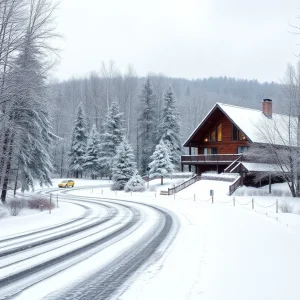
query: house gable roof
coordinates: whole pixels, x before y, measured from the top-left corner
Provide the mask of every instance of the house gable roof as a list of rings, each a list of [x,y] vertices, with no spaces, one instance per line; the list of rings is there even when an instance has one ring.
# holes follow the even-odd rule
[[[224,113],[246,136],[249,142],[260,143],[265,143],[265,140],[260,133],[257,126],[266,126],[270,128],[276,128],[277,131],[286,131],[286,125],[289,121],[288,120],[289,116],[273,113],[272,118],[267,118],[261,110],[252,109],[243,107],[220,103],[216,103],[216,104],[209,112],[186,141],[184,144],[185,148],[189,146],[196,134],[202,127],[211,115],[218,109]],[[281,137],[278,137],[277,141],[274,142],[279,145],[285,144]]]

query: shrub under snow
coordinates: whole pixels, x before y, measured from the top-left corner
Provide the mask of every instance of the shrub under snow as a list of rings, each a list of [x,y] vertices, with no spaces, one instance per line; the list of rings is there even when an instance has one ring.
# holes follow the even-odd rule
[[[6,209],[2,208],[0,208],[0,219],[5,218],[6,217],[8,213]]]
[[[146,190],[145,183],[145,182],[140,175],[136,172],[127,183],[125,186],[125,192],[142,192]]]
[[[26,200],[24,199],[12,198],[7,201],[7,207],[11,216],[17,216],[20,212],[22,210],[26,207]]]
[[[33,209],[38,209],[42,211],[45,210],[53,209],[55,208],[55,204],[52,202],[50,206],[50,200],[47,198],[41,196],[37,196],[29,200],[28,201],[28,208]]]
[[[284,202],[280,204],[279,207],[282,213],[293,213],[294,209],[294,206],[291,204],[287,202]]]

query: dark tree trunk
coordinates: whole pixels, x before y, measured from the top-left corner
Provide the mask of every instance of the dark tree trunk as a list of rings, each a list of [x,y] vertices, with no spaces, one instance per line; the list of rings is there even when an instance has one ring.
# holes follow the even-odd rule
[[[9,181],[9,177],[11,169],[11,165],[13,145],[13,138],[12,138],[9,145],[9,150],[8,154],[7,161],[6,169],[4,175],[2,189],[1,195],[1,199],[2,203],[4,203],[6,202],[7,190]]]

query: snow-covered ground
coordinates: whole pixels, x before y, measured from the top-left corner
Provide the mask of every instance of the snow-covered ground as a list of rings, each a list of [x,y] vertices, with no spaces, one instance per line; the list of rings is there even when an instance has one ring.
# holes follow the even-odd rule
[[[300,205],[299,200],[288,197],[242,196],[228,197],[229,182],[223,182],[207,180],[202,180],[175,195],[169,196],[158,196],[153,199],[148,198],[146,193],[137,193],[133,195],[115,194],[115,198],[124,198],[147,203],[154,203],[172,210],[180,217],[181,225],[181,230],[174,245],[168,252],[166,257],[141,273],[127,291],[117,299],[123,300],[146,299],[202,299],[206,300],[275,299],[300,299],[297,279],[300,274],[300,260],[298,254],[300,250],[300,215],[294,214],[288,214],[276,213],[276,201],[293,203],[296,209]],[[273,189],[286,190],[286,186],[282,184],[276,184]],[[214,205],[210,196],[210,190],[214,190]],[[84,191],[73,192],[83,195]],[[252,210],[252,198],[255,202]],[[264,187],[260,190],[265,190],[269,187]],[[97,191],[94,196],[100,196]],[[251,188],[242,188],[247,191]]]
[[[166,190],[174,184],[174,180],[166,180],[164,186],[160,187],[160,180],[150,182],[150,189],[143,193],[112,192],[107,181],[95,184],[83,180],[80,184],[86,187],[86,190],[67,189],[70,194],[89,197],[121,199],[158,205],[172,211],[178,216],[181,225],[178,235],[174,242],[164,255],[149,265],[143,268],[135,275],[126,291],[115,298],[119,300],[177,299],[202,300],[254,300],[296,300],[300,299],[300,291],[298,287],[298,279],[300,275],[300,215],[295,214],[300,207],[299,200],[288,197],[286,185],[282,184],[273,185],[273,190],[280,190],[284,193],[278,193],[274,196],[261,196],[268,187],[256,189],[242,187],[238,192],[242,192],[243,196],[228,196],[229,182],[223,182],[208,180],[202,180],[185,189],[174,196],[159,196],[160,189]],[[280,204],[285,202],[292,203],[294,207],[294,214],[280,212]],[[51,280],[44,284],[45,289],[51,290],[51,282],[60,282],[59,277],[53,276]],[[41,222],[46,213],[36,220],[37,215],[26,216],[28,223],[36,221]],[[70,217],[80,214],[81,210],[69,207]],[[24,295],[30,295],[30,299],[39,299],[29,288]],[[97,263],[97,257],[89,259],[89,264]],[[20,220],[14,227],[21,226],[23,216],[15,220]],[[214,190],[214,202],[210,196],[210,190]],[[276,200],[279,205],[279,212],[276,214]],[[43,283],[39,283],[38,290],[43,290]],[[44,224],[49,223],[48,215]],[[125,239],[121,246],[126,247]],[[1,220],[1,225],[7,220]],[[21,294],[19,299],[25,299]]]

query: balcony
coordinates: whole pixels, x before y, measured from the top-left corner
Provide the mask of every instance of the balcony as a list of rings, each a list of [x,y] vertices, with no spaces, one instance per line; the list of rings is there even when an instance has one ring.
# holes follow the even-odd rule
[[[185,155],[181,156],[181,163],[182,165],[186,165],[215,164],[223,164],[225,165],[231,163],[236,160],[242,155],[238,154],[212,154],[210,155]]]

